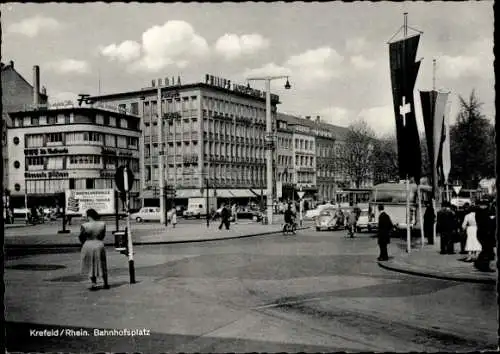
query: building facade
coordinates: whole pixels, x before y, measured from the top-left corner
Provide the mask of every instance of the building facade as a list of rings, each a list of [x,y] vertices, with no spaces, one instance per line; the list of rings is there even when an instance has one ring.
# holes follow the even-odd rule
[[[8,170],[8,153],[9,145],[7,141],[7,130],[12,124],[8,112],[18,111],[23,109],[26,105],[39,103],[43,104],[47,104],[47,97],[45,87],[40,91],[40,73],[38,65],[33,67],[33,86],[15,69],[14,61],[11,61],[7,64],[1,63],[1,80],[2,92],[1,96],[2,102],[2,144],[3,174],[3,181],[5,189],[9,181]]]
[[[278,113],[278,136],[285,134],[292,141],[292,145],[287,145],[286,140],[278,139],[277,150],[278,156],[288,155],[293,157],[293,170],[283,164],[283,159],[278,159],[278,171],[285,169],[292,172],[291,185],[292,193],[283,192],[285,199],[297,199],[297,193],[301,188],[305,193],[304,198],[322,201],[329,201],[336,200],[337,192],[343,188],[348,188],[351,184],[347,169],[341,157],[345,154],[345,139],[348,129],[323,122],[318,115],[314,120],[309,116],[302,118],[291,115]],[[283,190],[287,189],[284,183]],[[278,173],[278,181],[280,176]]]
[[[114,188],[115,170],[120,166],[129,166],[135,175],[136,180],[131,191],[131,207],[139,207],[139,156],[140,120],[137,116],[106,108],[65,106],[55,105],[41,105],[36,110],[32,108],[9,113],[13,125],[8,130],[7,139],[10,146],[8,167],[10,177],[8,187],[11,191],[11,203],[13,207],[21,207],[25,205],[25,196],[29,206],[38,205],[53,206],[58,200],[58,196],[67,189],[85,190]]]
[[[142,195],[145,205],[157,205],[159,201],[159,188],[160,168],[163,168],[165,183],[176,189],[176,203],[185,204],[188,198],[205,196],[207,184],[212,195],[218,198],[242,201],[260,197],[262,189],[266,194],[265,168],[265,93],[244,86],[233,84],[228,80],[206,75],[204,82],[189,84],[181,84],[179,78],[175,84],[169,79],[153,81],[151,86],[143,90],[91,97],[92,101],[109,103],[137,111],[142,118],[143,136],[143,165]],[[279,102],[279,96],[272,95],[272,115],[276,116],[276,106]],[[160,100],[161,108],[157,107]],[[159,129],[160,123],[164,129]]]

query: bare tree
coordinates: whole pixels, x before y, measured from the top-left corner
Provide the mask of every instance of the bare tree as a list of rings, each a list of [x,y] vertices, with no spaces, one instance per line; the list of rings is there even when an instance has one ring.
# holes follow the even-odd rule
[[[339,158],[345,170],[358,189],[364,182],[368,182],[373,180],[373,156],[374,144],[376,140],[374,132],[363,119],[354,123],[349,126],[345,141],[345,154]]]

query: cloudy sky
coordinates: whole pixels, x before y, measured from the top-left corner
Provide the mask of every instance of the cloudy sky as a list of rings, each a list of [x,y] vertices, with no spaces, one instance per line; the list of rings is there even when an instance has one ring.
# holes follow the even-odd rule
[[[408,11],[408,25],[423,32],[417,57],[423,60],[415,89],[432,89],[432,58],[437,60],[436,87],[452,91],[452,117],[456,115],[458,95],[468,96],[473,88],[484,105],[482,110],[490,119],[494,118],[493,23],[493,2],[436,2],[299,3],[141,4],[2,4],[2,62],[14,60],[17,69],[31,82],[33,65],[40,65],[42,85],[46,86],[52,101],[71,99],[78,93],[98,94],[99,72],[101,79],[101,94],[139,89],[150,85],[152,79],[181,76],[183,83],[204,81],[205,72],[244,84],[248,75],[267,74],[290,75],[292,90],[283,90],[284,82],[274,81],[271,89],[281,97],[280,111],[300,115],[318,115],[330,123],[345,126],[358,119],[364,119],[378,134],[395,133],[387,42],[403,24],[403,13]],[[422,127],[418,96],[416,91],[417,119]],[[253,83],[253,87],[263,89],[262,83]]]

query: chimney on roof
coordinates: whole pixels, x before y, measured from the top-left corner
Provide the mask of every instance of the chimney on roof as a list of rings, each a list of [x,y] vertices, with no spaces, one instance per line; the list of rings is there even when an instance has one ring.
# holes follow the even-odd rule
[[[320,116],[318,116],[320,115],[316,116],[316,122],[319,123],[320,121]]]
[[[10,62],[9,63],[12,68],[14,68],[14,61],[10,60]]]
[[[150,82],[152,83],[152,87],[155,87],[156,83],[156,82],[157,81],[153,80]]]
[[[169,86],[169,81],[168,77],[165,77],[165,86]]]
[[[160,77],[157,82],[158,82],[158,87],[161,87],[162,85],[162,80]]]
[[[178,76],[177,83],[179,85],[181,85],[181,81],[180,76]]]
[[[40,89],[40,69],[38,65],[33,66],[33,104],[38,107],[40,101],[39,97]]]
[[[305,118],[308,120],[312,119],[311,118],[311,116],[306,116]]]

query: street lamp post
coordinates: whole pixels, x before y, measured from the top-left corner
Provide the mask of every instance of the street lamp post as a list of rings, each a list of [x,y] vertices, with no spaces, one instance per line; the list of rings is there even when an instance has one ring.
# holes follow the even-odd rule
[[[162,92],[161,87],[162,86],[158,85],[157,94],[157,113],[158,119],[157,123],[158,131],[158,155],[159,177],[159,188],[160,196],[159,200],[160,210],[160,222],[162,225],[165,224],[165,207],[166,209],[165,200],[165,191],[163,163],[164,156],[163,141],[163,130],[162,107]]]
[[[288,76],[266,76],[264,77],[256,77],[248,78],[247,81],[265,81],[266,97],[266,133],[265,137],[266,145],[266,174],[267,196],[267,214],[268,224],[272,224],[273,212],[273,151],[274,145],[271,109],[271,81],[277,79],[287,79],[285,86],[285,89],[290,89],[291,86],[288,80]]]

